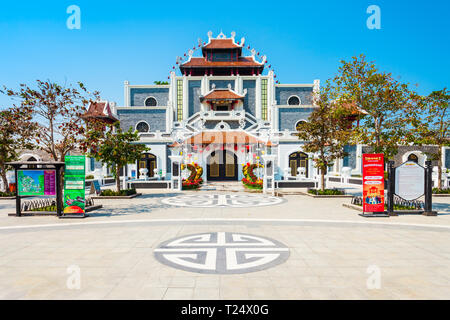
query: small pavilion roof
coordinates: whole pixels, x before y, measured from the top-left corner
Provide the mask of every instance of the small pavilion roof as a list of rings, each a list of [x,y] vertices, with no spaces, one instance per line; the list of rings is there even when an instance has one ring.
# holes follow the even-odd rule
[[[213,89],[213,90],[204,96],[199,98],[201,101],[208,100],[240,100],[244,99],[245,95],[240,95],[236,93],[230,89]]]
[[[241,46],[235,43],[233,38],[227,38],[223,39],[210,39],[209,43],[202,47],[205,49],[226,49],[241,48]]]
[[[180,68],[187,67],[206,67],[204,68],[211,67],[263,67],[263,64],[258,62],[253,59],[255,58],[251,57],[241,57],[236,61],[210,61],[203,57],[193,57],[189,60],[182,64],[181,64]]]
[[[113,115],[110,104],[108,101],[94,101],[96,102],[91,102],[88,108],[87,112],[82,115],[82,118],[86,120],[93,119],[95,119],[111,124],[119,120]]]

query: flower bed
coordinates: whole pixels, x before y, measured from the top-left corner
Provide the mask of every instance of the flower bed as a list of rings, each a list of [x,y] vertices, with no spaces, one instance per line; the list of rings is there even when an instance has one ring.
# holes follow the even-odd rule
[[[203,179],[201,177],[203,173],[203,168],[196,163],[191,163],[193,164],[182,164],[181,169],[183,170],[188,169],[186,170],[192,171],[191,172],[188,178],[183,180],[182,183],[182,189],[185,190],[192,190],[200,188],[201,184],[203,183]]]
[[[254,189],[259,190],[263,189],[263,182],[261,180],[253,181],[250,180],[246,178],[243,178],[242,181],[245,187],[249,188],[250,189]]]
[[[201,178],[200,178],[196,180],[188,180],[186,179],[182,181],[182,189],[185,190],[191,190],[200,188],[201,184],[203,183],[203,179]]]
[[[244,165],[242,170],[244,177],[242,180],[243,185],[247,188],[252,189],[260,190],[263,189],[263,180],[258,178],[254,173],[253,170],[259,167],[263,168],[263,165],[259,164],[252,164],[248,163]]]

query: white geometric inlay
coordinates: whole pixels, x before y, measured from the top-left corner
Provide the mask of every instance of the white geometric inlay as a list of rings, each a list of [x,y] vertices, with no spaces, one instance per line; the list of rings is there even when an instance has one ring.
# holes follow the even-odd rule
[[[189,207],[244,207],[267,206],[281,204],[284,200],[280,198],[272,196],[260,195],[238,194],[199,194],[197,195],[183,195],[165,198],[161,201],[165,204],[174,206]]]
[[[162,263],[179,269],[202,273],[230,274],[228,273],[244,273],[262,270],[274,266],[283,262],[289,257],[289,249],[278,241],[273,240],[258,236],[225,232],[215,232],[213,233],[190,235],[166,241],[154,250],[155,258]]]

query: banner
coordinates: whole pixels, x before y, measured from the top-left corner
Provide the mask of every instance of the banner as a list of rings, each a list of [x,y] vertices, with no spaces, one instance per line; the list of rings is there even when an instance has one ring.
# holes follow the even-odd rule
[[[78,215],[76,214],[84,215],[85,211],[85,156],[66,156],[65,159],[64,191],[64,206],[63,213],[67,214]]]
[[[384,154],[363,154],[363,160],[362,164],[363,168],[363,212],[385,212],[384,205]]]
[[[19,196],[52,196],[56,195],[56,170],[17,170],[18,182],[18,192]]]

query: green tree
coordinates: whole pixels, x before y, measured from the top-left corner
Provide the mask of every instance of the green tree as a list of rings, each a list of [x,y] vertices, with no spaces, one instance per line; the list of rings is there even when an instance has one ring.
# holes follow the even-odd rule
[[[341,61],[342,64],[338,70],[338,74],[333,80],[339,95],[339,99],[355,105],[360,109],[367,113],[362,119],[361,123],[354,131],[354,140],[371,147],[372,152],[384,154],[386,158],[391,159],[398,151],[398,145],[404,143],[407,129],[404,124],[405,110],[411,102],[411,94],[407,84],[403,84],[394,79],[390,73],[380,72],[374,63],[366,61],[364,54],[358,57],[354,57],[349,62]]]
[[[420,108],[416,108],[410,112],[410,121],[413,127],[410,141],[411,141],[419,145],[434,145],[439,147],[436,152],[427,152],[426,154],[429,156],[430,160],[438,160],[438,187],[442,189],[442,169],[443,165],[442,160],[442,148],[446,146],[450,146],[450,110],[449,106],[450,98],[450,92],[445,88],[441,90],[432,92],[427,96],[421,99],[417,98]]]
[[[325,174],[329,166],[332,165],[335,159],[345,156],[344,146],[350,142],[352,134],[349,109],[339,102],[332,100],[333,94],[332,88],[328,85],[314,96],[314,103],[316,107],[309,117],[308,121],[303,123],[297,127],[299,139],[306,141],[303,147],[306,152],[315,153],[316,157],[314,160],[316,167],[320,169],[321,175],[321,187],[322,191],[326,189],[325,180]]]
[[[82,140],[83,142],[85,128],[81,116],[85,111],[90,102],[99,98],[99,93],[95,91],[91,93],[85,87],[83,83],[78,82],[76,86],[68,85],[64,86],[54,82],[37,80],[35,88],[21,83],[19,90],[9,89],[5,87],[0,92],[20,102],[20,108],[29,107],[35,123],[37,127],[36,134],[33,138],[33,142],[36,148],[45,151],[52,157],[54,161],[64,161],[66,155],[70,152],[78,149]],[[60,189],[62,194],[63,186],[63,179],[61,179]],[[63,176],[63,171],[59,173]]]
[[[90,93],[80,81],[77,86],[64,86],[48,81],[37,80],[36,88],[29,87],[25,84],[20,84],[20,90],[9,89],[5,87],[1,92],[19,101],[22,107],[29,107],[33,116],[33,120],[37,123],[37,133],[34,138],[34,142],[37,148],[46,152],[52,157],[54,161],[64,161],[66,154],[78,148],[81,141],[83,141],[85,128],[81,116],[85,111],[89,103],[94,100],[99,98],[99,92]]]
[[[149,150],[145,145],[136,143],[139,141],[139,136],[137,131],[133,131],[131,126],[128,131],[123,131],[120,126],[119,122],[116,122],[113,126],[112,130],[108,130],[105,134],[103,138],[100,138],[98,148],[91,150],[89,155],[93,157],[98,161],[101,161],[114,168],[114,174],[116,182],[117,191],[120,191],[120,168],[121,168],[130,163],[134,163],[140,159],[142,153]]]
[[[6,163],[9,162],[18,160],[20,149],[33,149],[34,147],[32,139],[36,131],[37,125],[32,121],[32,109],[26,106],[21,108],[16,107],[0,110],[0,174],[3,184],[5,193],[8,191],[8,184],[6,172],[11,169]]]

